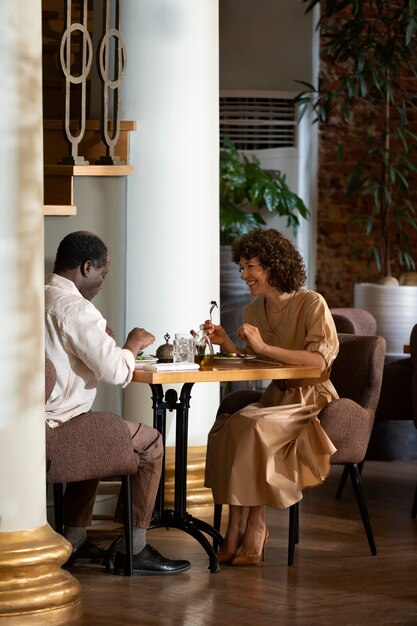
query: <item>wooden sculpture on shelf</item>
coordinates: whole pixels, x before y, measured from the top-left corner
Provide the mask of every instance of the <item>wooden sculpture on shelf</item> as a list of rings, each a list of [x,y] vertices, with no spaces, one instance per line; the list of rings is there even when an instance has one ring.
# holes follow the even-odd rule
[[[43,1],[43,64],[44,68],[43,91],[44,113],[44,215],[77,215],[74,197],[74,176],[128,176],[134,171],[129,164],[129,132],[136,129],[136,121],[120,120],[120,85],[125,73],[126,61],[125,43],[119,27],[121,17],[120,0],[105,0],[101,3],[90,3],[86,0],[68,0],[61,4],[48,0]],[[100,105],[100,112],[94,113],[94,102]]]
[[[89,163],[84,157],[78,154],[78,147],[85,134],[86,122],[86,104],[87,96],[86,89],[88,76],[92,65],[93,51],[92,41],[87,26],[87,14],[88,4],[87,0],[83,0],[82,7],[82,23],[72,22],[72,2],[68,0],[66,7],[66,28],[61,39],[60,52],[60,65],[65,77],[65,110],[64,129],[66,138],[70,145],[71,154],[63,157],[60,163],[66,165],[88,165]],[[80,111],[77,133],[73,134],[71,128],[71,96],[75,94],[72,85],[79,85]],[[80,71],[78,75],[72,75],[71,70],[73,49],[72,42],[72,34],[77,31],[81,33],[78,56]]]

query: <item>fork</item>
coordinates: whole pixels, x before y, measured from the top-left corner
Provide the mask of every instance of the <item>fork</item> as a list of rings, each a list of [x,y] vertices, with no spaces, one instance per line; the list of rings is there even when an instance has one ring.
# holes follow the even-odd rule
[[[214,309],[215,308],[219,308],[216,301],[212,300],[210,303],[211,305],[209,313],[210,319],[211,324],[212,322],[212,313]]]

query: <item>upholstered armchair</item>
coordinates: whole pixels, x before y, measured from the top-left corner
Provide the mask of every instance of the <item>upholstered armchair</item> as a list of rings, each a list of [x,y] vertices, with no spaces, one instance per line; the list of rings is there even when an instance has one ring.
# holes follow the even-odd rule
[[[367,311],[363,309],[352,307],[347,307],[343,308],[331,308],[330,311],[334,320],[336,328],[338,333],[344,333],[364,335],[377,335],[377,322],[373,315]]]

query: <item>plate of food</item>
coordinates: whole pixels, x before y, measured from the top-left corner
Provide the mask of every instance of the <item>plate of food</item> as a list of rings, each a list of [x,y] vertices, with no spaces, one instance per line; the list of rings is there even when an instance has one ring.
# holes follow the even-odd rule
[[[158,362],[158,358],[152,355],[148,355],[142,353],[136,357],[135,364],[135,369],[136,369],[140,368],[145,366],[143,365],[153,364]]]
[[[228,364],[232,365],[242,363],[248,360],[252,360],[256,358],[256,355],[235,353],[225,353],[221,352],[214,355],[214,364],[221,365]]]

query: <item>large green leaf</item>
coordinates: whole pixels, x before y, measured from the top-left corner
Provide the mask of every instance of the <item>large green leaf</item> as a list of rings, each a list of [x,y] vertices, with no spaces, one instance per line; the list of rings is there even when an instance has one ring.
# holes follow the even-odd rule
[[[264,209],[286,217],[295,234],[299,226],[298,215],[306,219],[310,218],[310,214],[302,199],[289,188],[286,182],[285,174],[274,171],[264,170],[256,156],[249,157],[241,156],[235,145],[227,138],[224,142],[224,147],[220,154],[220,219],[221,243],[230,243],[237,237],[266,223],[259,212]]]

